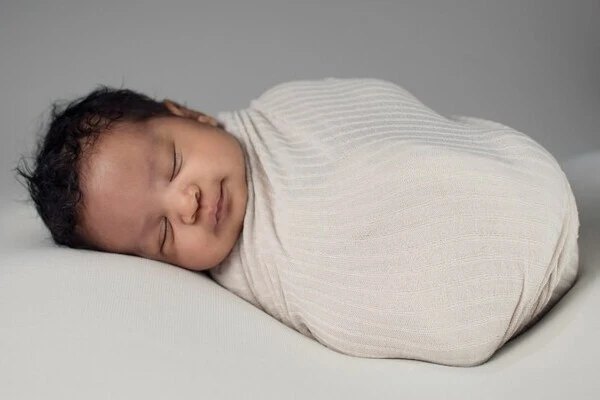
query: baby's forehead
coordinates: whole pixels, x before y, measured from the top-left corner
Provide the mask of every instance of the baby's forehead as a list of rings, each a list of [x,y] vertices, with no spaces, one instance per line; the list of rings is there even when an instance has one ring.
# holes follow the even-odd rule
[[[119,122],[114,124],[107,130],[94,137],[88,138],[82,142],[83,150],[82,160],[90,161],[100,155],[108,152],[121,151],[123,147],[128,147],[130,155],[135,155],[138,151],[144,153],[151,152],[156,145],[156,136],[153,129],[147,124],[143,122],[131,122]]]
[[[79,171],[83,185],[82,189],[90,193],[104,193],[108,191],[115,191],[118,186],[124,188],[142,184],[144,188],[151,189],[156,175],[170,164],[172,142],[169,135],[161,134],[162,131],[151,124],[135,123],[123,123],[118,126],[116,124],[111,131],[101,136],[82,160]]]
[[[149,208],[149,194],[152,189],[152,167],[158,141],[143,130],[121,127],[100,138],[95,144],[92,152],[80,171],[80,179],[83,201],[82,217],[85,227],[95,242],[102,243],[104,247],[113,249],[132,248],[135,235],[125,234],[131,231],[139,232],[138,222],[145,216],[144,211]]]
[[[91,183],[98,184],[108,179],[113,180],[123,174],[138,173],[147,162],[156,148],[156,141],[147,133],[132,125],[114,127],[110,132],[106,132],[97,137],[94,141],[85,143],[83,149],[79,167],[80,179],[86,188]]]

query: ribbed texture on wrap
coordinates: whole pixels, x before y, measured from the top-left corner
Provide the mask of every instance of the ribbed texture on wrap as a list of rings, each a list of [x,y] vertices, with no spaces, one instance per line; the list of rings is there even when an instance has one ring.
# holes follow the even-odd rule
[[[242,235],[226,260],[208,273],[219,284],[299,332],[336,351],[353,356],[376,358],[404,358],[458,366],[478,365],[489,359],[502,345],[538,320],[575,284],[578,268],[577,238],[579,223],[575,200],[566,176],[552,155],[527,135],[493,121],[461,116],[444,116],[427,107],[400,85],[377,79],[329,79],[286,82],[267,90],[246,109],[220,112],[217,117],[229,132],[238,138],[246,153],[248,200]]]

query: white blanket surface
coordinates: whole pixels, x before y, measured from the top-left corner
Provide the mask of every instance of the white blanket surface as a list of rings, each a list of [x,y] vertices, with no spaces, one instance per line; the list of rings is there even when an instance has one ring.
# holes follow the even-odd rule
[[[378,79],[330,79],[287,82],[274,86],[241,110],[220,112],[217,116],[227,131],[236,136],[246,151],[248,202],[241,237],[222,264],[208,272],[217,283],[299,332],[342,354],[373,358],[404,358],[456,366],[475,366],[486,361],[509,340],[537,322],[575,283],[578,271],[578,213],[571,187],[555,158],[532,138],[507,126],[479,118],[440,115],[399,85]]]

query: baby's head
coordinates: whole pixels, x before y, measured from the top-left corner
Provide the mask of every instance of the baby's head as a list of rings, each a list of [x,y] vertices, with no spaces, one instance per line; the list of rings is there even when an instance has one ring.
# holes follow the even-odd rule
[[[63,107],[53,104],[50,124],[36,151],[34,167],[18,167],[17,172],[22,177],[41,217],[57,245],[134,255],[166,262],[188,269],[204,270],[217,266],[230,253],[241,233],[247,201],[245,154],[238,140],[224,129],[214,118],[168,100],[160,102],[130,90],[101,87],[84,97],[75,100]],[[217,201],[221,194],[223,199],[216,224]]]

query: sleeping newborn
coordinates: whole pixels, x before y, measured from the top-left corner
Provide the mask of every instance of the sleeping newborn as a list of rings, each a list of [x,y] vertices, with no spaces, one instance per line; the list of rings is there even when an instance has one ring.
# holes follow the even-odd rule
[[[373,358],[404,358],[457,366],[481,365],[508,341],[534,324],[575,284],[578,270],[578,213],[569,182],[553,156],[531,138],[503,124],[471,117],[441,116],[395,83],[374,79],[329,79],[287,82],[271,87],[242,110],[224,111],[212,117],[169,100],[159,102],[133,91],[101,88],[53,112],[51,125],[37,152],[35,169],[20,168],[38,211],[57,244],[141,256],[195,271],[205,270],[217,283],[295,330],[342,354]]]

